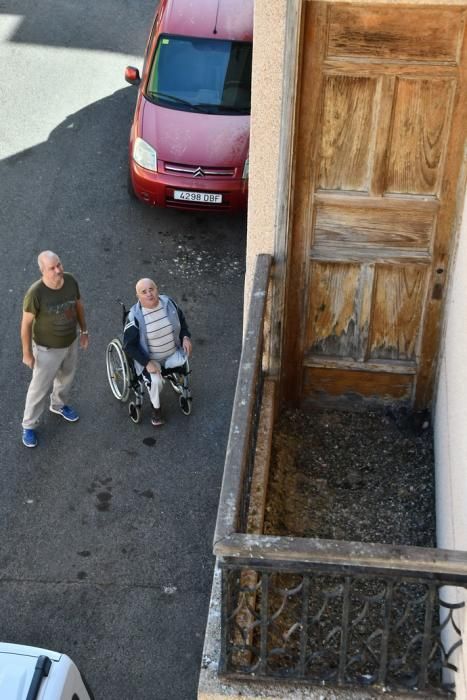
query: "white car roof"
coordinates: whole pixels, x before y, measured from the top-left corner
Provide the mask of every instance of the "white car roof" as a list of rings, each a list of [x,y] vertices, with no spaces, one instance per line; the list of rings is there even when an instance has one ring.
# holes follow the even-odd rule
[[[59,661],[61,657],[61,653],[35,647],[5,643],[0,643],[0,698],[8,698],[8,700],[24,700],[29,689],[38,657],[42,655],[49,657],[53,661]]]
[[[62,655],[61,653],[50,650],[32,646],[9,643],[0,643],[0,654],[6,653],[11,654],[15,654],[27,656],[31,656],[37,659],[39,656],[44,655],[48,656],[53,661],[59,661]]]

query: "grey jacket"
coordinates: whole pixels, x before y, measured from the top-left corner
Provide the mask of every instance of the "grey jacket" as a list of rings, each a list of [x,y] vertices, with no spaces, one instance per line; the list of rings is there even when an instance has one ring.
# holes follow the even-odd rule
[[[128,356],[134,360],[135,368],[138,374],[142,372],[150,359],[149,355],[145,322],[140,302],[139,301],[130,308],[124,330],[123,347]],[[167,316],[172,326],[175,343],[177,348],[181,347],[184,337],[191,337],[183,312],[177,305],[174,300],[167,296],[160,294],[159,298],[166,311]]]

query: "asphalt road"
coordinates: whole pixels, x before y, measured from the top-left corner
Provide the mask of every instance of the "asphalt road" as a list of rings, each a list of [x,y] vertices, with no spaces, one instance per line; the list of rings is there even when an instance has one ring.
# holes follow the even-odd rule
[[[126,188],[127,139],[136,92],[122,80],[125,64],[140,65],[155,3],[147,1],[95,0],[0,0],[1,119],[0,124],[0,230],[2,249],[0,284],[2,332],[0,363],[2,420],[0,426],[0,516],[2,536],[0,551],[0,640],[35,645],[67,652],[86,674],[98,700],[191,700],[195,698],[213,567],[211,546],[241,343],[245,234],[245,218],[156,210],[128,199]],[[163,398],[168,425],[156,430],[150,426],[147,400],[143,424],[135,426],[127,418],[127,407],[114,400],[107,383],[104,358],[107,343],[122,328],[116,297],[133,302],[135,280],[150,275],[182,305],[192,330],[194,349],[192,365],[193,414],[183,417],[168,387]],[[20,425],[30,371],[21,364],[19,329],[23,293],[38,276],[36,256],[43,249],[55,250],[80,283],[92,338],[89,352],[82,352],[72,400],[82,419],[72,425],[47,412],[40,430],[38,449],[28,450],[22,446]]]

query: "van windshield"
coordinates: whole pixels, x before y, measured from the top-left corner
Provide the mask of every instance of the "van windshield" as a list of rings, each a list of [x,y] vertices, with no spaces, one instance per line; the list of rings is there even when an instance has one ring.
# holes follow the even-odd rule
[[[178,110],[203,112],[213,114],[250,114],[251,88],[252,43],[169,35],[165,34],[159,37],[146,88],[146,97],[157,104]]]

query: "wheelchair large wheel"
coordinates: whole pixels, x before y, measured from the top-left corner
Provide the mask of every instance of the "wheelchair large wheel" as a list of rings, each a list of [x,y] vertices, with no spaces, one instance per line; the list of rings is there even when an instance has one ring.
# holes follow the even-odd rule
[[[130,386],[130,370],[127,358],[123,350],[122,344],[119,339],[115,338],[108,345],[106,351],[106,364],[108,380],[113,394],[118,401],[126,402],[129,396]]]

